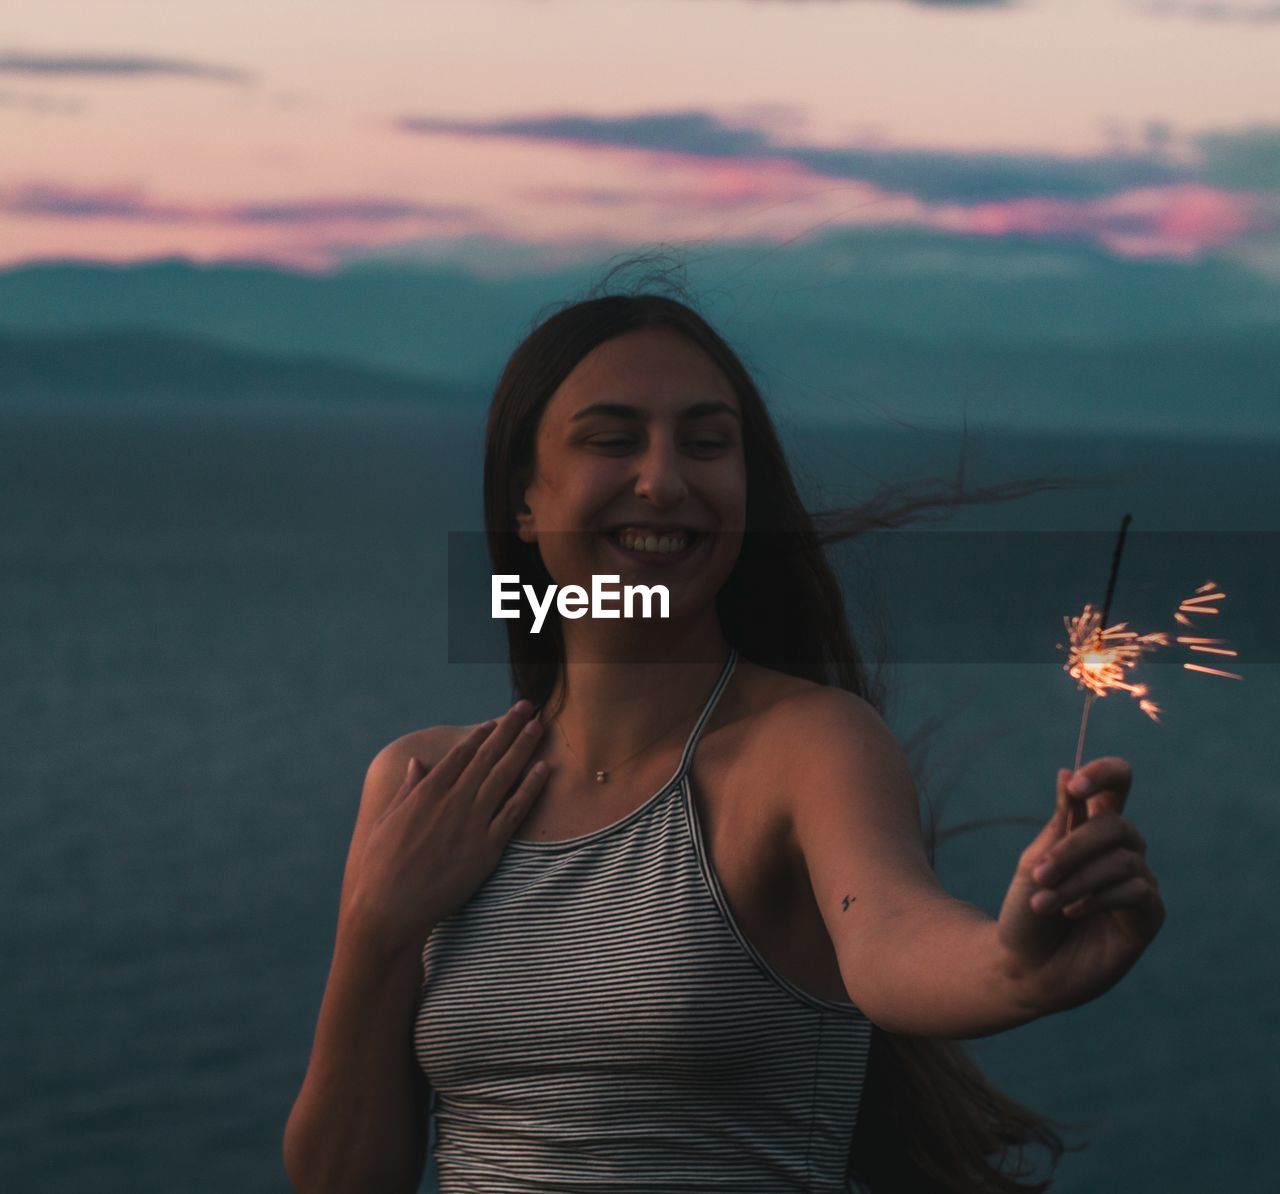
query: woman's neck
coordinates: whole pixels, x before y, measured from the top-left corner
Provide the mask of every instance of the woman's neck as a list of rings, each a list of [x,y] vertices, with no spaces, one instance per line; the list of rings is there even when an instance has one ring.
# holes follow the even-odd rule
[[[642,639],[610,632],[609,636],[581,633],[589,628],[565,624],[566,666],[548,704],[559,712],[555,718],[577,764],[587,771],[612,768],[636,752],[643,753],[650,742],[656,750],[678,734],[686,738],[723,668],[730,648],[714,615],[708,620],[684,628],[665,626],[661,636],[654,634]]]

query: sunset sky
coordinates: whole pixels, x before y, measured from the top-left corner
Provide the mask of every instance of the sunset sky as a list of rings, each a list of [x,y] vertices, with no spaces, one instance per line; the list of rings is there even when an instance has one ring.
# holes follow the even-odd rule
[[[815,228],[897,224],[985,238],[1013,235],[1081,241],[1120,257],[1186,259],[1221,251],[1270,273],[1280,270],[1280,4],[1086,0],[966,3],[859,0],[316,0],[30,0],[5,6],[0,33],[0,267],[69,258],[123,263],[176,255],[202,262],[258,260],[318,271],[371,253],[440,256],[467,235],[534,245],[550,260],[571,260],[583,245],[739,237],[787,239]]]

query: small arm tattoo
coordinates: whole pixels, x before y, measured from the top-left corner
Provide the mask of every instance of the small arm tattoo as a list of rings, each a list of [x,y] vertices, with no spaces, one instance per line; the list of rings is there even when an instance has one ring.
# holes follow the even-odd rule
[[[843,910],[847,911],[852,903],[856,900],[856,896],[845,895],[843,902]]]

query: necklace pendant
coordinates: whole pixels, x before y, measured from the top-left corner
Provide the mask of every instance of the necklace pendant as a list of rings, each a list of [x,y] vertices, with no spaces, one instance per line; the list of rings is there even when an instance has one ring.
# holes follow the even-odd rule
[[[606,771],[602,770],[595,771],[596,782],[600,784],[607,782],[608,776]]]

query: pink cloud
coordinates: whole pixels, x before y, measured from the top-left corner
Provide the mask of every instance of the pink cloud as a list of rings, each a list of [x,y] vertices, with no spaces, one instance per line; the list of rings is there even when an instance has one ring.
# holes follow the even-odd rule
[[[555,186],[525,189],[520,222],[512,223],[499,208],[436,205],[408,198],[373,195],[279,199],[212,204],[156,199],[135,188],[80,188],[40,182],[0,191],[0,213],[22,223],[22,258],[48,245],[102,244],[103,230],[109,229],[113,252],[98,252],[102,257],[147,256],[146,245],[207,260],[248,256],[314,269],[362,251],[393,251],[396,245],[424,237],[489,232],[532,243],[569,245],[587,235],[572,223],[585,208],[602,217],[591,229],[596,238],[641,241],[659,236],[706,236],[705,216],[737,211],[750,217],[753,234],[783,240],[823,227],[913,225],[977,237],[1071,238],[1123,256],[1189,258],[1249,233],[1280,228],[1274,200],[1259,192],[1231,191],[1199,183],[1138,187],[1095,198],[1023,197],[968,203],[937,201],[851,179],[836,185],[794,163],[758,158],[726,158],[670,171],[670,185],[602,188]],[[532,206],[541,209],[541,226],[535,229],[528,219]]]
[[[465,216],[468,208],[418,202],[383,196],[309,197],[294,200],[215,205],[189,203],[155,202],[137,187],[92,189],[37,182],[0,192],[0,211],[18,216],[56,219],[134,221],[162,224],[176,223],[273,224],[285,226],[360,224],[412,223]]]
[[[1029,196],[969,203],[935,201],[852,178],[834,188],[829,180],[792,163],[760,158],[727,158],[701,163],[690,172],[689,163],[670,160],[671,155],[657,155],[674,175],[678,168],[680,181],[663,188],[620,188],[603,194],[570,187],[541,189],[534,197],[552,203],[637,210],[655,204],[695,222],[700,214],[762,205],[762,216],[773,206],[777,220],[773,230],[780,238],[796,232],[786,208],[794,203],[811,220],[824,209],[828,194],[834,198],[828,225],[910,224],[979,237],[1013,236],[1074,239],[1098,245],[1122,256],[1191,257],[1249,233],[1277,227],[1263,195],[1192,182],[1137,187],[1091,198]],[[761,220],[762,232],[770,221]]]
[[[1137,189],[1090,200],[1027,198],[968,205],[941,205],[925,212],[923,223],[951,231],[990,237],[1013,235],[1074,238],[1092,241],[1122,255],[1189,257],[1272,223],[1264,208],[1253,195],[1194,184]]]

